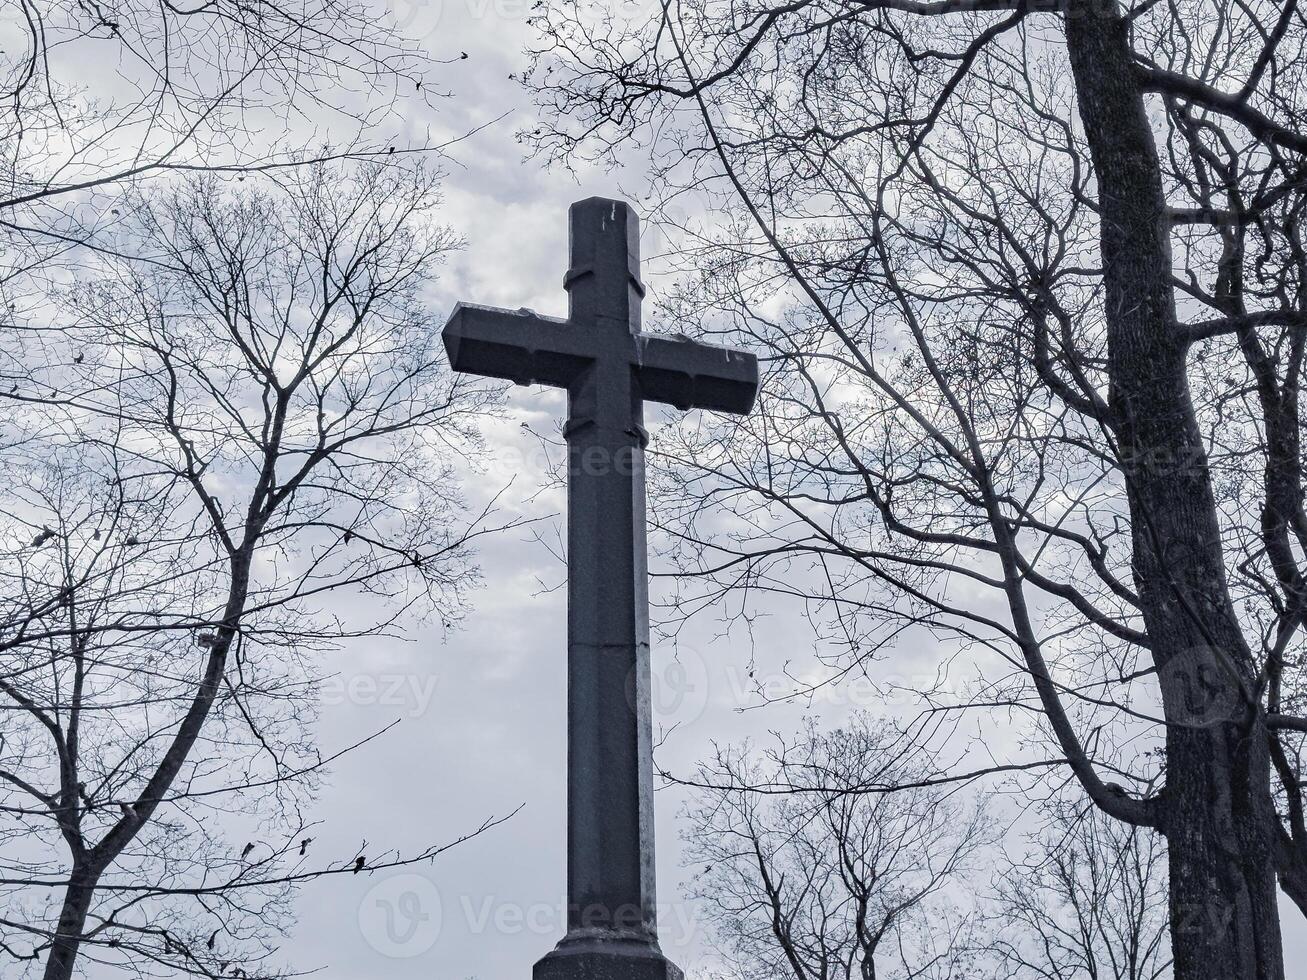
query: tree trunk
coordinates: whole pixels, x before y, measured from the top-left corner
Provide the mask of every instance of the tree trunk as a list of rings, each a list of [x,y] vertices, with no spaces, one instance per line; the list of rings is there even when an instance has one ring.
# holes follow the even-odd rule
[[[1281,829],[1279,833],[1279,843],[1281,850],[1278,870],[1280,886],[1285,895],[1291,899],[1303,914],[1307,917],[1307,851],[1297,845],[1288,832]]]
[[[1171,278],[1170,230],[1156,146],[1133,65],[1126,24],[1115,4],[1086,0],[1066,15],[1066,36],[1079,107],[1096,172],[1109,351],[1110,402],[1123,465],[1133,529],[1133,570],[1159,675],[1167,724],[1166,780],[1161,813],[1169,848],[1170,912],[1176,980],[1284,980],[1277,904],[1268,740],[1257,692],[1255,662],[1239,627],[1227,588],[1217,514],[1204,448],[1187,384],[1186,344],[1178,327]]]
[[[69,878],[58,922],[57,929],[43,975],[44,980],[71,980],[83,935],[90,906],[94,896],[98,876],[82,865],[75,864]]]

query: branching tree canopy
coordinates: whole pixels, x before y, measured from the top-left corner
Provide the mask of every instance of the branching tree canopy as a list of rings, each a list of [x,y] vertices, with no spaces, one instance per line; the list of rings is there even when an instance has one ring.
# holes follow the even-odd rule
[[[867,793],[868,787],[922,781],[934,771],[928,755],[887,725],[859,715],[843,728],[823,732],[811,722],[796,739],[779,739],[764,749],[750,745],[719,749],[715,759],[699,769],[697,794],[687,813],[686,859],[695,871],[692,892],[701,902],[727,966],[726,976],[794,980],[837,978],[948,980],[969,973],[978,958],[970,938],[975,918],[959,912],[949,898],[966,889],[994,830],[981,808],[969,805],[945,787],[924,785],[889,793]]]
[[[458,240],[434,219],[437,177],[424,169],[371,164],[351,169],[317,164],[250,185],[208,176],[130,198],[130,230],[58,298],[61,327],[22,334],[24,373],[7,376],[3,463],[13,492],[0,519],[0,711],[1,955],[12,969],[43,964],[46,980],[69,978],[77,965],[210,977],[279,975],[272,958],[294,885],[314,877],[429,858],[380,848],[316,859],[308,807],[326,760],[313,741],[315,654],[350,636],[391,634],[410,612],[456,622],[477,576],[469,543],[488,529],[489,513],[466,515],[452,472],[453,461],[477,452],[473,421],[488,404],[484,393],[448,372],[424,289],[438,261]]]
[[[1278,980],[1284,976],[1276,883],[1307,911],[1307,827],[1303,806],[1303,621],[1307,599],[1301,388],[1307,321],[1303,220],[1307,171],[1307,17],[1296,1],[1110,0],[793,0],[663,2],[645,20],[619,20],[596,5],[568,5],[543,13],[535,86],[552,122],[533,135],[543,153],[613,152],[634,142],[652,146],[666,189],[703,192],[728,215],[720,225],[687,228],[687,285],[664,312],[675,330],[721,329],[768,360],[761,411],[729,430],[660,438],[685,505],[660,512],[704,594],[800,595],[843,633],[847,663],[882,653],[909,626],[953,637],[987,666],[985,681],[940,710],[1001,708],[1036,719],[1064,770],[1107,816],[1166,835],[1176,978]]]
[[[449,462],[477,449],[468,421],[486,401],[444,374],[422,290],[456,237],[433,220],[437,176],[406,154],[428,155],[421,137],[395,145],[403,108],[428,101],[430,56],[401,37],[370,4],[348,0],[194,4],[20,0],[0,31],[0,462],[11,486],[0,522],[0,707],[0,838],[4,843],[0,972],[43,970],[50,979],[116,967],[137,975],[270,976],[293,885],[313,877],[421,858],[377,848],[315,860],[308,807],[325,760],[312,739],[315,652],[350,635],[394,631],[411,610],[456,622],[475,574],[468,547],[488,516],[463,514]],[[327,597],[364,593],[374,617],[358,622]]]
[[[1000,869],[996,882],[996,904],[984,931],[983,946],[995,963],[985,974],[1006,980],[1078,980],[1083,977],[1110,980],[1164,980],[1172,974],[1165,892],[1166,847],[1164,839],[1146,829],[1122,823],[1076,801],[1055,799],[1050,803],[1047,823],[1024,858]]]
[[[397,152],[388,135],[399,128],[403,107],[428,101],[431,57],[396,31],[364,0],[151,3],[129,0],[84,3],[73,0],[20,0],[0,24],[0,295],[3,327],[43,321],[45,282],[68,274],[125,217],[122,195],[135,184],[177,174],[208,172],[235,174],[277,171],[312,159],[375,158]],[[398,147],[400,153],[424,149],[420,140]]]

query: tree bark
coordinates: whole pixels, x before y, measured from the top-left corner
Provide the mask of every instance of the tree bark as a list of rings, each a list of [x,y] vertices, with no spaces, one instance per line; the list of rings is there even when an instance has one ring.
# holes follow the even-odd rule
[[[1307,917],[1307,859],[1305,850],[1298,846],[1289,833],[1281,829],[1279,834],[1281,851],[1278,870],[1280,885],[1285,895],[1291,899],[1303,914]]]
[[[84,933],[86,921],[91,903],[94,897],[98,874],[82,864],[75,864],[70,875],[50,953],[47,959],[43,976],[44,980],[72,980],[74,968]]]
[[[1160,678],[1166,720],[1166,787],[1162,796],[1162,828],[1168,838],[1171,924],[1176,980],[1282,980],[1284,975],[1276,894],[1274,813],[1271,801],[1268,737],[1257,687],[1257,667],[1237,621],[1227,586],[1219,525],[1205,451],[1187,383],[1186,343],[1176,319],[1167,215],[1158,154],[1129,44],[1128,25],[1114,4],[1087,0],[1066,14],[1066,40],[1083,124],[1097,175],[1113,427],[1119,442],[1133,527],[1133,571]]]
[[[179,723],[176,734],[135,804],[125,808],[123,816],[85,858],[74,861],[55,937],[46,964],[43,980],[71,980],[84,934],[86,920],[100,876],[118,857],[150,819],[177,776],[195,743],[219,692],[228,653],[238,631],[248,595],[254,541],[258,529],[252,518],[247,526],[246,540],[231,560],[232,576],[223,616],[190,707]]]

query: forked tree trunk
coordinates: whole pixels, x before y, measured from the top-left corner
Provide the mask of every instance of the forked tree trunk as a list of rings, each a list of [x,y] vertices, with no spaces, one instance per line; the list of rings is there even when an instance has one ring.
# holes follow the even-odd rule
[[[1276,891],[1274,816],[1270,796],[1268,740],[1256,693],[1254,659],[1238,625],[1226,582],[1217,515],[1206,456],[1187,384],[1185,344],[1176,319],[1167,218],[1159,158],[1132,62],[1126,25],[1114,3],[1086,0],[1066,15],[1066,39],[1083,123],[1097,175],[1109,350],[1110,399],[1124,465],[1133,532],[1133,570],[1161,684],[1167,727],[1166,784],[1160,813],[1169,848],[1170,913],[1176,980],[1284,980]]]
[[[258,530],[249,525],[246,530],[245,542],[231,560],[232,576],[222,621],[217,630],[217,640],[210,647],[203,674],[190,707],[179,723],[177,731],[138,800],[94,848],[73,863],[57,928],[46,963],[43,980],[72,980],[89,912],[100,877],[149,821],[187,759],[218,695],[228,654],[237,632],[248,595],[250,571]]]

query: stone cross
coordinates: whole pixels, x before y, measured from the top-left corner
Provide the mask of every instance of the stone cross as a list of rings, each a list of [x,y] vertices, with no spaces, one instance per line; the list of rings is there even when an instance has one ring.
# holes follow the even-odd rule
[[[570,300],[567,320],[466,304],[457,305],[442,334],[451,365],[457,371],[567,389],[569,415],[563,432],[568,446],[568,917],[566,937],[534,969],[534,980],[678,980],[683,975],[659,950],[655,909],[652,752],[646,537],[643,404],[646,400],[733,413],[750,411],[759,385],[754,355],[685,338],[641,334],[638,218],[624,202],[590,197],[570,207],[570,268],[562,281]]]

